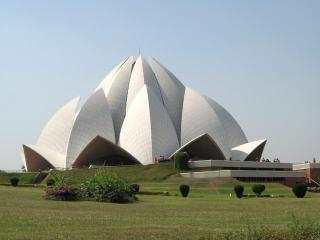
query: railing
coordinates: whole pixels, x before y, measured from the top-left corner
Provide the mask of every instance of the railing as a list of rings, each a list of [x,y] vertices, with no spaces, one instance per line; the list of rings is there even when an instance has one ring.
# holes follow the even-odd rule
[[[309,176],[309,181],[315,184],[320,187],[320,184],[314,180],[310,177]]]

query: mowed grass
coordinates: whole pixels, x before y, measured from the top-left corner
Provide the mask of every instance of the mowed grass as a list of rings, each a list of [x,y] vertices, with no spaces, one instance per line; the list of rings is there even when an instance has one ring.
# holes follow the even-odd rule
[[[237,182],[231,179],[191,180],[173,176],[163,181],[140,181],[141,191],[150,192],[161,192],[166,191],[170,192],[170,196],[152,195],[138,195],[139,201],[133,204],[122,204],[100,203],[86,201],[72,202],[62,202],[43,200],[43,189],[33,188],[25,188],[0,186],[0,239],[198,239],[210,237],[214,238],[219,233],[244,229],[251,227],[267,227],[273,229],[284,229],[293,221],[293,217],[306,224],[319,221],[320,195],[310,193],[303,199],[298,199],[293,196],[290,189],[279,184],[267,184],[266,194],[281,194],[286,196],[281,198],[251,198],[237,199],[230,195],[232,188]],[[189,198],[183,198],[178,195],[178,185],[185,182],[191,186],[191,192]],[[248,193],[252,184],[244,184]]]
[[[177,172],[173,166],[173,162],[164,163],[153,165],[148,165],[144,166],[140,165],[122,166],[106,167],[95,168],[91,169],[75,169],[63,171],[54,171],[55,173],[65,177],[71,180],[75,184],[82,183],[92,176],[98,172],[107,173],[113,173],[117,175],[122,178],[126,179],[131,182],[151,181],[152,182],[158,181],[162,181],[173,175],[177,174]],[[50,173],[47,178],[50,178]],[[45,179],[44,182],[47,180]]]
[[[31,184],[33,180],[37,174],[38,173],[33,172],[25,173],[12,173],[0,172],[0,184],[10,184],[10,179],[14,177],[18,177],[20,181],[18,182],[21,184]]]

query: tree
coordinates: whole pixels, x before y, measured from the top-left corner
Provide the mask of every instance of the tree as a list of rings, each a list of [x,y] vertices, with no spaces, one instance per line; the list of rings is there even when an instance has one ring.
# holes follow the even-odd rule
[[[304,198],[305,194],[306,196],[307,189],[307,185],[303,183],[298,183],[294,185],[293,184],[292,190],[294,194],[297,198]]]
[[[236,195],[238,198],[242,198],[244,190],[244,187],[241,185],[237,185],[235,186],[234,187],[234,191]]]
[[[261,184],[254,184],[252,187],[252,191],[258,196],[260,196],[265,189],[265,185]]]
[[[186,152],[177,152],[174,156],[174,166],[176,169],[183,170],[188,170],[189,168],[188,164],[189,156]]]
[[[183,197],[187,197],[189,193],[190,189],[189,185],[181,184],[183,185],[180,185],[179,189],[181,194]]]

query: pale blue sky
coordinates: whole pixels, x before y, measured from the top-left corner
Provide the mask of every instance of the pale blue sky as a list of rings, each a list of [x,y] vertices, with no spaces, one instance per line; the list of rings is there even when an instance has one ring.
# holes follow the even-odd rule
[[[22,143],[35,143],[43,127],[55,111],[74,96],[82,95],[82,103],[109,71],[127,56],[137,56],[139,47],[145,57],[153,56],[166,66],[186,85],[217,100],[236,118],[251,141],[266,137],[269,141],[265,150],[265,157],[273,158],[278,157],[285,162],[302,162],[320,156],[320,1],[269,0],[265,1],[162,1],[70,1],[28,1],[2,0],[0,4],[0,78],[1,84],[0,105],[1,112],[0,127],[0,169],[19,169],[22,164],[19,156]]]

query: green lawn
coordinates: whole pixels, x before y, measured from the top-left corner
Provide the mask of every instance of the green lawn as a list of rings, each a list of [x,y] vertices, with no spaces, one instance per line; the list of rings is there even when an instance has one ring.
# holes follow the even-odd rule
[[[132,204],[119,204],[88,202],[84,201],[76,202],[62,202],[43,200],[43,189],[0,186],[0,239],[147,239],[205,239],[209,237],[213,238],[222,232],[244,229],[251,227],[256,228],[265,227],[273,229],[285,229],[293,220],[293,215],[301,222],[306,224],[319,221],[320,199],[320,194],[314,194],[308,193],[305,199],[294,198],[290,189],[279,184],[267,184],[266,194],[282,194],[286,197],[278,198],[254,198],[238,199],[229,196],[236,181],[230,179],[190,180],[177,177],[170,177],[164,181],[139,181],[142,191],[150,192],[169,191],[172,196],[150,195],[139,195],[139,202]],[[190,198],[183,198],[178,195],[177,188],[181,182],[190,184],[191,188]],[[250,184],[244,184],[249,193]]]
[[[28,173],[12,173],[0,172],[0,184],[10,184],[10,179],[13,177],[18,177],[20,179],[19,183],[22,184],[31,184],[33,180],[37,174],[37,173],[32,172]]]

